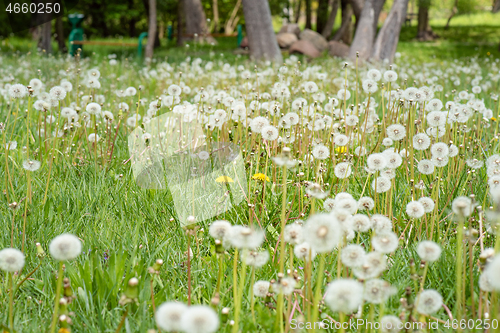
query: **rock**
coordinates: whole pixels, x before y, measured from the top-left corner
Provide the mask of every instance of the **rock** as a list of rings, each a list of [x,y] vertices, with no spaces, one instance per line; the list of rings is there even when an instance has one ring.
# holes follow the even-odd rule
[[[297,37],[298,38],[300,34],[300,28],[298,24],[287,24],[283,26],[282,26],[279,32],[279,34],[284,33],[292,33],[296,35]]]
[[[334,56],[343,58],[347,58],[349,53],[349,46],[343,43],[336,41],[331,41],[329,42],[328,43],[328,53],[330,56]]]
[[[318,50],[312,43],[307,40],[299,40],[294,43],[293,43],[289,49],[290,54],[294,53],[298,53],[303,54],[311,58],[316,58],[320,56],[321,54]]]
[[[295,34],[291,33],[279,33],[276,37],[278,44],[280,47],[281,48],[289,48],[292,44],[298,40],[297,36]]]
[[[306,40],[313,44],[316,49],[320,52],[322,52],[328,48],[328,41],[320,34],[314,31],[309,29],[305,29],[305,30],[301,32],[299,36],[300,40]]]
[[[248,39],[249,38],[245,36],[242,40],[241,45],[240,43],[240,48],[243,48],[244,49],[249,47]]]

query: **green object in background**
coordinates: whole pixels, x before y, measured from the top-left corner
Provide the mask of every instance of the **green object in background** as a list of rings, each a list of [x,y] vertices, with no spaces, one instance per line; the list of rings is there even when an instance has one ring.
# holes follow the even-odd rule
[[[142,42],[144,38],[147,38],[148,34],[147,32],[142,32],[139,36],[138,43],[138,45],[137,54],[140,59],[142,56]]]
[[[75,13],[77,14],[72,14],[68,15],[69,20],[72,25],[72,29],[69,35],[69,47],[70,53],[73,57],[74,56],[79,48],[83,50],[83,45],[74,45],[70,42],[75,41],[82,41],[83,39],[83,29],[81,26],[84,16],[83,14]]]
[[[239,48],[241,44],[243,39],[242,26],[243,25],[239,24],[237,26],[237,47]]]
[[[167,39],[170,41],[174,40],[173,39],[173,27],[172,25],[168,25],[167,28]]]

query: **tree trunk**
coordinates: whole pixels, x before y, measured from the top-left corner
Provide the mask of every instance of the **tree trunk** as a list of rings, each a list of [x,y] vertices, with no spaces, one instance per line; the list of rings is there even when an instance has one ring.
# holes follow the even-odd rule
[[[225,25],[225,34],[228,35],[232,34],[237,26],[237,23],[239,19],[240,18],[236,16],[238,12],[242,2],[242,0],[237,0],[229,19],[227,21]]]
[[[306,21],[305,29],[312,29],[312,14],[311,1],[313,0],[305,0]]]
[[[148,32],[148,36],[145,54],[145,58],[149,58],[150,60],[153,56],[153,53],[155,41],[155,38],[157,34],[157,9],[156,0],[149,0],[149,13]]]
[[[183,19],[184,12],[185,0],[179,0],[177,6],[177,46],[184,46],[183,30],[184,22],[183,24],[184,18]]]
[[[148,0],[143,0],[143,3],[146,11],[147,17],[148,26],[149,28],[150,16],[150,1]],[[156,33],[154,35],[154,48],[160,47],[161,45],[160,41],[159,32],[157,28],[156,29]],[[148,38],[150,36],[148,31]],[[155,13],[156,13],[156,9],[155,8]],[[156,28],[157,27],[157,22],[156,24]],[[155,15],[157,18],[156,14],[155,14]]]
[[[220,32],[219,31],[219,15],[218,4],[218,0],[213,0],[212,4],[213,10],[213,31],[216,33]]]
[[[409,0],[395,0],[388,16],[379,32],[372,51],[372,58],[376,60],[383,60],[387,59],[392,63],[396,50],[402,25],[404,24],[406,17],[407,9]]]
[[[186,32],[189,37],[196,36],[195,41],[203,43],[204,42],[215,43],[215,39],[211,36],[207,36],[209,32],[208,30],[206,18],[202,5],[201,0],[183,0],[184,4],[183,3],[185,21],[186,25]]]
[[[449,29],[450,24],[451,20],[456,14],[458,11],[458,7],[457,9],[458,4],[458,0],[455,0],[452,10],[449,17],[448,18],[447,22],[444,28],[445,30]]]
[[[421,41],[427,41],[435,39],[437,36],[433,32],[430,26],[429,21],[429,8],[431,4],[431,0],[419,0],[418,20],[417,35],[417,39]]]
[[[301,11],[301,5],[303,1],[304,0],[298,0],[297,7],[296,12],[295,10],[295,15],[294,22],[297,24],[299,22]]]
[[[494,2],[492,8],[492,13],[496,13],[500,11],[500,0],[494,0]]]
[[[333,40],[338,41],[342,41],[345,45],[350,45],[352,41],[353,27],[352,17],[353,15],[353,10],[351,5],[348,0],[341,0],[341,4],[342,16],[341,26],[334,35]]]
[[[271,60],[278,63],[282,63],[282,56],[275,35],[272,24],[272,20],[269,5],[267,0],[243,0],[243,10],[245,18],[246,31],[248,39],[251,57],[256,60],[263,60],[261,59]]]
[[[46,54],[52,53],[51,34],[52,36],[52,20],[51,22],[52,14],[50,13],[42,13],[44,14],[40,14],[40,19],[41,17],[42,22],[47,22],[42,24],[41,25],[41,38],[39,46],[42,50],[44,50]]]
[[[364,0],[350,0],[350,2],[354,15],[356,19],[356,22],[359,22],[364,3]]]
[[[355,60],[359,51],[359,60],[366,60],[370,57],[376,33],[376,31],[379,15],[385,1],[386,0],[366,0],[362,10],[359,22],[358,22],[354,38],[350,48],[349,57],[353,60]]]
[[[64,31],[62,18],[63,17],[59,16],[56,19],[56,28],[57,40],[59,52],[63,53],[67,53],[66,41],[65,40],[64,35]]]
[[[316,12],[316,31],[320,33],[322,33],[325,26],[327,22],[329,16],[328,14],[329,0],[318,0],[318,6]]]
[[[321,33],[324,37],[328,39],[332,32],[338,10],[339,2],[339,0],[333,0],[332,4],[332,8],[328,17],[328,19]]]

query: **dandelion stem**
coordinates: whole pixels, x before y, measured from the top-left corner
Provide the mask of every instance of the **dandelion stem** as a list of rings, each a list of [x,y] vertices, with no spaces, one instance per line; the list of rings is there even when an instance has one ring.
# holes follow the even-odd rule
[[[312,320],[313,327],[314,327],[312,331],[314,332],[316,331],[314,323],[316,323],[317,320],[319,316],[319,306],[321,299],[321,291],[323,279],[325,263],[325,255],[323,252],[320,256],[320,258],[318,270],[318,274],[316,284],[316,288],[314,298],[314,306]]]
[[[54,304],[54,308],[51,325],[50,329],[50,333],[54,333],[56,329],[58,315],[59,307],[59,302],[61,290],[63,279],[63,263],[61,260],[59,263],[58,275],[56,287],[56,292]]]
[[[13,318],[14,313],[13,310],[13,298],[14,294],[13,277],[12,278],[13,273],[9,272],[8,274],[8,278],[9,290],[10,291],[9,296],[9,326],[12,332],[14,331]]]
[[[239,319],[243,297],[244,286],[246,278],[246,263],[245,259],[246,251],[245,249],[242,255],[242,270],[238,288],[237,289],[237,293],[238,295],[236,300],[235,298],[235,309],[234,324],[232,329],[232,333],[237,333],[239,330]]]

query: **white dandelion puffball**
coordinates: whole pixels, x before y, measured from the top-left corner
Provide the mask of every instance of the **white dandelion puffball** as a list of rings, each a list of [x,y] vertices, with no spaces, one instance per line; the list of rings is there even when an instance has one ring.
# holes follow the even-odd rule
[[[101,106],[98,103],[92,102],[86,106],[86,111],[90,114],[100,114],[101,110]]]
[[[13,84],[15,85],[11,85],[8,90],[9,94],[12,98],[22,98],[28,94],[28,90],[27,87],[21,84]]]
[[[49,92],[50,96],[54,99],[58,101],[63,100],[66,96],[67,92],[63,87],[59,86],[54,86],[56,87],[51,88]]]
[[[367,161],[367,163],[369,168],[375,170],[381,170],[385,168],[387,164],[387,160],[384,154],[380,153],[376,153],[368,156]]]
[[[34,160],[25,160],[22,165],[25,170],[30,171],[36,171],[40,168],[41,164],[41,162]]]
[[[88,137],[88,141],[92,143],[99,141],[100,137],[100,136],[94,133],[90,133]]]
[[[304,243],[296,245],[294,248],[294,253],[297,258],[305,261],[308,262],[312,261],[316,257],[316,253],[307,242],[304,242]]]
[[[49,246],[49,251],[51,255],[55,260],[62,261],[75,259],[81,252],[82,246],[80,240],[75,236],[71,234],[61,234],[52,240]]]
[[[340,240],[342,230],[340,225],[337,221],[335,217],[329,214],[316,214],[309,218],[304,226],[304,240],[311,245],[312,249],[319,253],[329,252],[337,246]]]
[[[182,326],[182,331],[189,333],[212,333],[217,331],[219,327],[219,318],[217,314],[213,309],[208,306],[200,305],[196,305],[188,308],[183,314],[181,318]]]
[[[457,215],[467,217],[472,213],[472,202],[470,198],[465,196],[462,196],[455,198],[452,203],[452,211]]]
[[[383,317],[382,317],[380,321],[381,327],[381,332],[386,333],[397,333],[401,331],[401,327],[403,327],[403,324],[399,318],[393,315],[388,315]]]
[[[261,280],[256,282],[255,283],[253,287],[254,294],[255,296],[265,298],[269,292],[270,284],[270,282]]]
[[[13,272],[20,271],[24,266],[25,262],[25,258],[24,254],[20,251],[16,249],[12,248],[6,248],[0,251],[0,269],[4,271],[12,273]]]
[[[417,167],[419,172],[423,174],[429,175],[433,173],[434,173],[435,167],[435,165],[433,161],[425,159],[424,159],[419,162]]]
[[[312,151],[312,155],[315,156],[313,157],[319,160],[323,160],[328,158],[330,153],[328,148],[325,146],[320,144],[315,146]]]
[[[275,127],[271,125],[270,125],[263,127],[261,132],[262,138],[266,140],[267,141],[273,141],[277,139],[279,134],[278,129]]]
[[[165,302],[158,307],[155,314],[155,319],[157,324],[159,328],[168,332],[178,332],[182,330],[182,323],[181,319],[183,314],[187,311],[188,307],[184,304],[179,302]]]
[[[365,281],[364,292],[364,298],[368,303],[379,304],[385,302],[386,300],[397,292],[396,288],[392,287],[388,282],[380,279],[373,279]]]
[[[363,247],[357,244],[350,244],[346,246],[346,247],[342,249],[341,255],[341,259],[343,264],[348,267],[354,267],[361,266],[364,262],[366,253]]]
[[[256,229],[252,229],[248,227],[239,225],[233,225],[229,231],[227,239],[228,239],[233,247],[240,248],[254,249],[260,246],[264,239],[264,231]]]
[[[284,231],[284,238],[285,242],[290,244],[291,245],[295,245],[299,244],[303,242],[303,232],[302,227],[300,224],[296,223],[293,223],[286,225]]]
[[[210,225],[209,232],[210,236],[214,238],[215,239],[223,240],[228,234],[232,226],[230,223],[224,220],[217,220]]]
[[[498,278],[500,275],[500,255],[496,255],[492,260],[486,267],[485,274],[486,274],[491,285],[495,290],[500,291],[500,279]]]
[[[399,141],[405,138],[406,134],[406,129],[403,125],[397,124],[393,124],[389,126],[388,126],[386,130],[387,136],[391,139],[395,141]]]
[[[412,218],[420,218],[425,214],[425,210],[423,205],[418,201],[412,201],[408,203],[406,207],[406,213]]]
[[[441,308],[443,299],[441,295],[437,291],[432,289],[428,289],[421,292],[417,297],[417,311],[423,314],[428,315],[432,314],[436,312]]]
[[[349,313],[355,311],[361,305],[363,298],[363,285],[359,282],[353,279],[337,279],[330,283],[326,291],[325,299],[325,303],[330,307],[332,311],[337,312]]]
[[[374,250],[375,250],[382,253],[389,253],[393,252],[397,249],[399,241],[399,239],[397,235],[393,232],[389,232],[387,233],[379,234],[375,235],[372,239],[372,243]]]
[[[427,262],[433,262],[437,261],[440,257],[442,250],[440,246],[436,243],[432,241],[422,241],[418,244],[417,249],[417,253],[421,259]]]
[[[347,178],[350,176],[352,172],[350,163],[346,162],[342,162],[340,163],[339,163],[335,166],[334,173],[336,177],[342,179]]]

